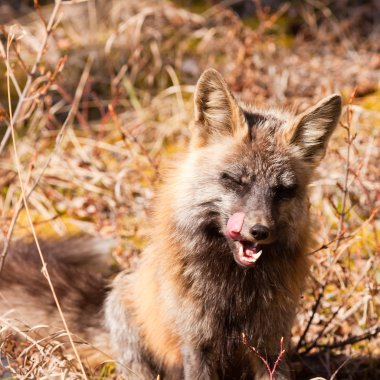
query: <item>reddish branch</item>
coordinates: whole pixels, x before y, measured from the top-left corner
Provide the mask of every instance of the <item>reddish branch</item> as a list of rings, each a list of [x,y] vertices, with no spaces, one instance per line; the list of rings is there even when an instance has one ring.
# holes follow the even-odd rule
[[[283,337],[281,337],[280,344],[280,351],[274,364],[272,368],[271,368],[270,364],[267,359],[266,359],[259,353],[255,347],[248,344],[247,339],[245,334],[243,332],[242,337],[243,343],[253,352],[256,354],[259,359],[263,362],[266,367],[271,380],[273,380],[275,372],[282,358],[286,351],[284,348],[283,341]]]
[[[354,89],[349,101],[347,112],[347,118],[346,125],[342,124],[341,125],[346,131],[346,137],[347,147],[345,160],[346,164],[345,169],[345,174],[343,186],[337,186],[342,192],[342,204],[339,211],[337,207],[333,205],[339,216],[338,228],[335,241],[336,243],[333,252],[336,253],[339,247],[341,242],[345,237],[344,222],[347,215],[350,210],[347,206],[347,199],[349,191],[349,177],[351,170],[351,151],[353,142],[356,137],[351,135],[351,130],[352,114],[351,105],[355,95],[356,89]],[[312,309],[312,313],[302,334],[295,349],[299,350],[302,347],[308,346],[307,350],[303,353],[306,353],[318,345],[318,341],[322,336],[329,325],[335,318],[339,311],[343,306],[343,304],[339,306],[338,310],[332,314],[332,315],[324,325],[317,336],[310,345],[305,340],[307,334],[311,326],[325,293],[326,288],[328,284],[328,276],[330,272],[330,268],[326,273],[325,280],[321,286],[317,297]]]

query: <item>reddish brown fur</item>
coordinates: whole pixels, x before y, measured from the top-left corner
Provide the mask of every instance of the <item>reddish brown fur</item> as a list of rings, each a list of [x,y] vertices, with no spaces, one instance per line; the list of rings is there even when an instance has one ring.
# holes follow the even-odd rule
[[[281,336],[289,345],[290,329],[309,266],[306,254],[310,240],[307,189],[314,168],[324,154],[328,140],[338,120],[341,106],[338,95],[328,98],[297,118],[284,113],[274,112],[257,112],[246,106],[238,104],[217,72],[210,70],[204,73],[198,84],[195,99],[195,121],[192,128],[193,136],[189,153],[166,173],[166,179],[157,197],[155,215],[152,221],[151,244],[143,253],[140,264],[134,273],[121,275],[110,294],[106,309],[106,319],[121,361],[135,371],[151,377],[158,372],[165,378],[206,379],[263,379],[269,376],[264,366],[242,343],[241,334],[245,333],[250,343],[273,359],[277,356]],[[242,268],[234,261],[233,248],[225,236],[226,221],[234,212],[245,210],[247,223],[265,223],[273,229],[273,236],[262,244],[264,252],[253,268]],[[298,183],[296,190],[280,190],[294,192],[291,199],[275,203],[272,193],[281,181]],[[237,186],[234,181],[220,186],[220,173],[227,169],[239,177],[242,184]],[[287,379],[291,376],[284,361],[276,376],[280,379]],[[124,306],[121,316],[117,306],[121,301]],[[144,353],[138,357],[129,353],[137,351]],[[234,187],[244,187],[244,193]],[[254,172],[254,186],[250,181]]]

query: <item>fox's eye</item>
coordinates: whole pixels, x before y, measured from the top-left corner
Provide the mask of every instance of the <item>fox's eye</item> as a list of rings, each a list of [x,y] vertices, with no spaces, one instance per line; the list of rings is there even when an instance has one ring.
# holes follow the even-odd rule
[[[287,186],[283,185],[279,185],[274,188],[274,192],[275,198],[279,200],[283,200],[290,199],[295,197],[297,192],[297,184],[292,184],[294,185]]]
[[[220,176],[220,179],[223,184],[231,186],[241,186],[243,183],[241,178],[239,177],[232,176],[232,175],[226,172],[222,172]]]

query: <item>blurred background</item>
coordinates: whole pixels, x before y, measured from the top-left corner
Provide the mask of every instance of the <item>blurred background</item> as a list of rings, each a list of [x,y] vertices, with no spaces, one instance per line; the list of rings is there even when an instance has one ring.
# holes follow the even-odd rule
[[[154,191],[161,181],[159,168],[186,149],[193,106],[192,99],[195,83],[204,69],[214,67],[222,73],[233,91],[243,100],[261,107],[282,107],[298,113],[329,93],[340,92],[345,100],[344,113],[327,155],[312,186],[312,212],[316,231],[312,273],[293,332],[294,348],[291,357],[299,380],[320,376],[329,379],[380,379],[379,313],[380,309],[380,253],[379,234],[380,180],[380,1],[341,0],[335,1],[226,0],[222,1],[185,0],[169,1],[140,0],[2,1],[0,5],[0,229],[3,243],[0,264],[6,259],[9,242],[30,234],[30,227],[22,203],[18,166],[35,227],[39,235],[57,237],[80,233],[116,238],[117,243],[112,253],[114,263],[121,268],[132,267],[146,241],[146,223]],[[59,373],[61,367],[52,365],[53,352],[39,358],[38,365],[33,364],[31,353],[41,355],[14,342],[11,335],[0,347],[3,357],[11,358],[15,376],[21,377],[30,372],[38,379],[42,373]],[[108,362],[94,378],[115,378],[113,365]],[[70,367],[72,378],[79,375]]]

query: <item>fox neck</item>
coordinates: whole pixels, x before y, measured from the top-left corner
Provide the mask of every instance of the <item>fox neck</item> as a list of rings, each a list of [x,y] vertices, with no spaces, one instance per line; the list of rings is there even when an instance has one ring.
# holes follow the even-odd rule
[[[298,299],[303,287],[309,268],[308,259],[301,248],[301,241],[296,245],[291,246],[286,242],[279,242],[267,247],[260,258],[254,266],[247,269],[240,266],[236,263],[226,238],[222,235],[217,233],[213,227],[208,225],[202,231],[195,234],[186,236],[175,228],[170,237],[172,247],[177,248],[171,253],[176,255],[175,264],[171,258],[171,272],[183,297],[188,298],[206,310],[210,317],[227,324],[227,330],[236,332],[250,332],[250,320],[253,310],[269,310],[276,305],[288,305],[291,311],[296,309]]]

